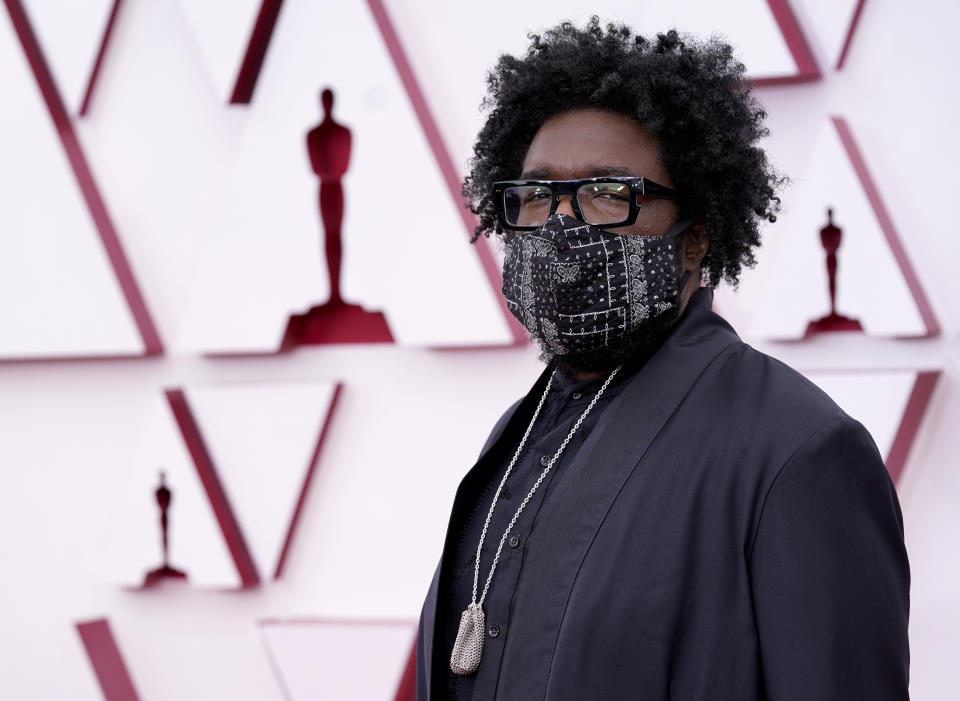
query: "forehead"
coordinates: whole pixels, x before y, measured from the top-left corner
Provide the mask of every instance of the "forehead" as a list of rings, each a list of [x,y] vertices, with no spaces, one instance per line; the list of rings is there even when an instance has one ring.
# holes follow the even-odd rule
[[[644,176],[667,186],[671,184],[661,159],[659,141],[636,121],[625,115],[593,109],[575,109],[552,117],[543,123],[530,143],[523,162],[521,177],[560,179],[569,179],[607,174]]]

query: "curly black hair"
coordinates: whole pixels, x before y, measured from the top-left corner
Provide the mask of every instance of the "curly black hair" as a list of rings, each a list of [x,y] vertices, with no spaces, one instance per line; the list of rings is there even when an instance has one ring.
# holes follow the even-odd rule
[[[722,278],[736,286],[743,266],[755,266],[754,249],[760,245],[759,220],[775,221],[781,200],[774,193],[788,180],[774,172],[757,141],[769,133],[763,122],[766,112],[752,95],[743,64],[734,58],[732,46],[715,37],[703,41],[671,30],[648,40],[623,24],[608,23],[605,32],[595,14],[581,30],[566,20],[540,34],[526,33],[531,42],[523,59],[503,53],[486,77],[488,88],[479,108],[492,109],[478,135],[461,190],[471,211],[480,217],[471,242],[491,233],[503,234],[492,199],[492,182],[517,178],[528,147],[539,127],[552,116],[576,108],[601,109],[630,116],[659,140],[664,163],[682,199],[679,217],[695,217],[703,223],[711,241],[701,270],[711,286],[717,286]]]

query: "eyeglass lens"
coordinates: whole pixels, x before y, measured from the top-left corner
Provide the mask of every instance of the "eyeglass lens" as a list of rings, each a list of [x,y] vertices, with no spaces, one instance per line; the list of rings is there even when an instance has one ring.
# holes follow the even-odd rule
[[[586,223],[596,225],[622,222],[628,218],[630,206],[630,187],[625,183],[610,181],[584,184],[577,189],[576,196],[581,213]],[[549,218],[553,193],[548,185],[526,185],[510,187],[504,190],[504,205],[507,221],[510,225],[527,226],[540,226]]]

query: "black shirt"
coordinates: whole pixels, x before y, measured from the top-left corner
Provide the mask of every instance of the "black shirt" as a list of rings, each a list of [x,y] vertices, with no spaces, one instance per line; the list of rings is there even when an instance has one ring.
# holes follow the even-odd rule
[[[521,453],[497,500],[481,550],[477,594],[478,603],[500,540],[514,514],[580,416],[605,382],[607,376],[579,381],[557,369],[547,397]],[[506,459],[491,479],[476,496],[471,507],[460,520],[453,565],[449,577],[441,586],[437,616],[433,686],[436,700],[467,701],[471,699],[476,675],[457,675],[450,670],[450,657],[462,614],[472,599],[475,558],[484,523],[495,493],[518,446],[519,442],[503,450]],[[535,527],[539,507],[563,481],[565,468],[630,375],[632,369],[624,368],[613,379],[575,433],[569,443],[524,508],[505,541],[483,605],[487,632],[480,665],[497,663],[501,649],[496,640],[504,632],[521,567],[526,538]]]

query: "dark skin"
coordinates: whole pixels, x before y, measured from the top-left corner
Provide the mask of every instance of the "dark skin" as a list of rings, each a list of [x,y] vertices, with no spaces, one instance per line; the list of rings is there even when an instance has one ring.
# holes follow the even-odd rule
[[[542,124],[528,147],[519,179],[572,179],[611,175],[642,176],[667,187],[675,188],[662,160],[659,140],[627,115],[586,108],[577,108],[552,117]],[[684,288],[680,292],[680,313],[699,286],[701,265],[709,246],[709,238],[702,224],[697,223],[677,238],[682,269],[691,273]],[[646,197],[640,202],[643,206],[636,222],[630,226],[606,229],[614,233],[642,235],[662,235],[678,218],[677,203],[671,200]],[[570,197],[565,195],[560,198],[557,211],[574,217]],[[576,371],[573,376],[579,380],[595,378],[607,373]]]

